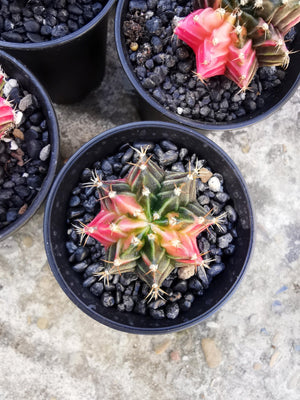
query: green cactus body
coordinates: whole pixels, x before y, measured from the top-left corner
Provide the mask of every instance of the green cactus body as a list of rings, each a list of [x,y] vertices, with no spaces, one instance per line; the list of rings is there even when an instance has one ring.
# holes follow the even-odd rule
[[[82,235],[82,240],[85,235],[91,236],[103,244],[106,249],[105,270],[98,273],[99,279],[108,279],[111,275],[134,271],[150,288],[148,296],[149,300],[161,296],[165,293],[161,288],[162,283],[175,268],[182,268],[194,266],[196,271],[198,267],[204,270],[210,260],[204,260],[197,246],[197,236],[212,224],[220,225],[225,215],[213,217],[200,206],[196,200],[196,181],[202,173],[200,167],[185,173],[169,172],[162,169],[146,155],[147,149],[137,150],[138,154],[138,162],[133,165],[125,179],[103,182],[95,173],[90,186],[95,186],[99,191],[101,199],[101,211],[88,225],[77,227],[77,232]]]

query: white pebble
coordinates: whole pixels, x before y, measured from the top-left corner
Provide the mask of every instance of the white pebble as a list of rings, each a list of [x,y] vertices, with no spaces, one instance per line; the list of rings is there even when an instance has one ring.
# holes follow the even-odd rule
[[[219,192],[221,188],[221,183],[219,179],[216,177],[214,176],[210,178],[208,182],[209,189],[214,192]]]
[[[155,14],[154,13],[153,11],[147,11],[145,15],[145,19],[147,20],[151,18],[153,18],[151,17]]]
[[[30,106],[33,104],[33,96],[30,94],[27,95],[21,99],[19,103],[19,107],[18,107],[20,111],[24,111]]]
[[[15,87],[18,87],[19,85],[17,81],[18,80],[13,79],[9,79],[11,80],[8,80],[5,84],[3,88],[3,93],[5,97],[9,97],[9,94],[11,90]]]
[[[179,107],[177,107],[177,112],[180,116],[183,112],[183,108]]]
[[[30,175],[26,172],[24,173],[23,173],[22,177],[26,178]]]
[[[10,150],[12,150],[13,151],[18,149],[18,146],[16,142],[14,141],[16,140],[12,140],[10,143]]]
[[[39,156],[39,157],[41,161],[46,161],[48,158],[50,154],[51,146],[49,143],[48,145],[47,145],[41,149]]]
[[[19,126],[23,121],[23,117],[24,117],[22,112],[21,111],[17,111],[16,110],[15,115],[14,121],[16,126]]]

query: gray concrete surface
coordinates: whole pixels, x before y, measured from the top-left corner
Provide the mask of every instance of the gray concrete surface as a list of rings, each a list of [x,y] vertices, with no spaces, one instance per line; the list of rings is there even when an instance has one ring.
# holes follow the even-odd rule
[[[0,244],[0,272],[1,276],[0,297],[0,400],[28,399],[33,400],[129,399],[134,400],[142,399],[251,400],[296,400],[300,398],[299,266],[300,244],[299,177],[300,89],[282,109],[266,120],[251,127],[234,132],[212,132],[207,135],[222,147],[238,165],[248,184],[256,213],[257,231],[254,253],[246,276],[237,292],[221,310],[205,322],[183,332],[160,336],[138,336],[118,332],[99,324],[84,314],[65,296],[49,269],[43,245],[42,230],[43,208],[20,231]],[[123,79],[114,48],[110,43],[106,78],[102,86],[87,99],[73,106],[56,106],[61,132],[62,157],[67,158],[81,145],[100,132],[116,125],[139,119],[123,88]]]

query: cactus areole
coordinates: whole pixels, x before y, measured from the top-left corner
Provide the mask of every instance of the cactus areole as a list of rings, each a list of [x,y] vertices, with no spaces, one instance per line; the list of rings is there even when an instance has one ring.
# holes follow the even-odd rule
[[[180,21],[174,31],[177,36],[193,49],[196,59],[197,76],[202,80],[218,75],[224,75],[236,83],[243,91],[248,89],[258,67],[267,66],[280,66],[287,69],[289,62],[289,51],[286,46],[284,37],[294,25],[300,21],[300,0],[194,0],[194,7],[198,9]]]
[[[149,301],[153,298],[162,297],[165,293],[161,288],[161,284],[175,268],[182,268],[194,266],[195,270],[206,268],[211,260],[199,252],[197,244],[197,236],[204,230],[215,224],[220,226],[225,215],[213,216],[205,211],[196,200],[196,182],[202,173],[208,173],[198,168],[184,172],[172,172],[163,170],[147,156],[147,147],[140,150],[135,149],[138,153],[138,162],[133,164],[126,178],[112,181],[103,181],[95,172],[92,182],[85,185],[98,188],[101,205],[101,212],[87,225],[76,225],[76,230],[83,242],[86,235],[92,237],[100,242],[106,248],[105,269],[97,274],[100,280],[105,278],[108,282],[111,275],[134,271],[150,288],[147,297]]]

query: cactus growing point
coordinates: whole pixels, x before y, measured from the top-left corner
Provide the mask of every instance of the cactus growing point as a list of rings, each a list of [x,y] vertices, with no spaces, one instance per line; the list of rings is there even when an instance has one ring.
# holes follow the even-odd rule
[[[300,5],[299,0],[194,0],[195,11],[179,22],[174,32],[182,40],[192,48],[196,56],[196,62],[197,76],[202,80],[218,75],[225,75],[232,80],[243,90],[247,90],[259,66],[280,66],[287,69],[289,62],[289,52],[286,46],[284,37],[294,25],[300,21]]]
[[[100,193],[101,211],[87,226],[80,222],[80,226],[75,226],[76,232],[81,235],[81,241],[86,237],[90,236],[102,243],[106,250],[105,269],[97,274],[99,278],[108,280],[111,275],[134,271],[150,288],[148,299],[160,297],[165,293],[161,288],[162,283],[175,268],[195,267],[195,271],[200,267],[203,273],[211,260],[208,256],[200,253],[197,243],[197,236],[213,224],[220,225],[225,217],[225,213],[218,216],[213,216],[202,207],[196,200],[196,181],[202,174],[201,168],[190,169],[186,172],[175,172],[165,171],[161,168],[146,155],[147,148],[139,150],[135,149],[138,153],[138,163],[133,164],[127,176],[123,179],[105,182],[94,172],[92,182],[85,185],[95,187]]]

